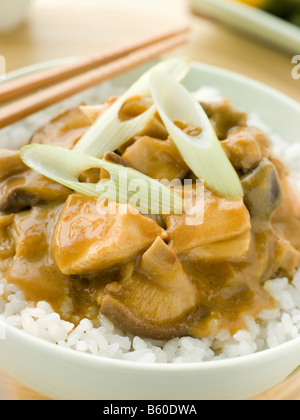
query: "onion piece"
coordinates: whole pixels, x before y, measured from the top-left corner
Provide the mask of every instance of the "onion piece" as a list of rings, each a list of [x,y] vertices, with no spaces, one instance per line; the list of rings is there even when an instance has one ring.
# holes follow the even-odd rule
[[[243,191],[241,183],[237,173],[230,162],[219,141],[207,115],[202,107],[185,87],[171,78],[163,71],[156,70],[151,73],[150,88],[153,99],[162,120],[166,128],[181,154],[186,163],[199,179],[203,179],[205,184],[212,190],[219,195],[229,199],[241,199],[243,196]],[[175,124],[176,120],[188,125],[201,128],[201,133],[197,136],[191,136],[186,133]]]
[[[88,196],[106,198],[120,204],[129,204],[143,214],[182,214],[184,210],[184,204],[182,198],[168,187],[153,179],[133,169],[124,167],[120,165],[95,158],[80,152],[55,146],[47,145],[32,144],[22,148],[20,152],[21,159],[27,166],[45,176],[75,191]],[[111,176],[110,180],[96,184],[79,182],[78,178],[81,173],[91,168],[103,168],[109,172]]]
[[[190,61],[184,57],[176,57],[171,59],[165,60],[153,67],[141,76],[115,103],[111,105],[87,131],[75,146],[74,150],[96,157],[102,157],[108,151],[114,151],[140,131],[141,131],[146,124],[156,113],[156,108],[154,105],[142,114],[128,121],[120,121],[119,117],[119,113],[122,107],[127,100],[137,95],[144,96],[150,96],[150,90],[149,84],[150,80],[150,76],[153,70],[158,69],[165,71],[173,78],[179,81],[183,79],[190,69]]]

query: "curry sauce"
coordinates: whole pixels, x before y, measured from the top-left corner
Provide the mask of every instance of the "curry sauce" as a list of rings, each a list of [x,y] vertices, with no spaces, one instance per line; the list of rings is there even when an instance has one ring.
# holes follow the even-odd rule
[[[204,337],[224,327],[233,333],[245,326],[245,316],[256,317],[263,309],[272,309],[275,303],[264,287],[265,282],[282,275],[291,279],[300,261],[300,201],[288,178],[288,173],[284,166],[272,153],[270,141],[259,129],[247,125],[247,115],[235,108],[228,99],[210,104],[202,104],[218,135],[224,150],[239,176],[244,190],[244,200],[227,200],[204,187],[201,191],[204,207],[203,223],[194,226],[188,223],[185,214],[152,217],[135,212],[127,205],[114,203],[117,213],[110,212],[111,203],[79,194],[43,177],[25,166],[20,159],[19,151],[0,150],[0,259],[6,263],[4,275],[8,284],[12,283],[24,292],[26,299],[34,305],[46,300],[63,319],[76,323],[87,317],[97,324],[99,313],[104,314],[127,332],[148,338],[165,339],[187,335]],[[135,169],[155,179],[195,179],[166,130],[157,113],[140,133],[119,149],[106,154],[104,159]],[[78,107],[66,111],[37,131],[31,139],[31,143],[54,144],[71,149],[97,117],[114,102],[112,98],[104,106],[90,109]],[[140,114],[151,106],[151,100],[135,97],[124,105],[119,117],[125,121]],[[82,174],[81,182],[96,182],[107,177],[107,172],[101,171]],[[179,127],[196,137],[201,133],[200,129],[176,122]]]

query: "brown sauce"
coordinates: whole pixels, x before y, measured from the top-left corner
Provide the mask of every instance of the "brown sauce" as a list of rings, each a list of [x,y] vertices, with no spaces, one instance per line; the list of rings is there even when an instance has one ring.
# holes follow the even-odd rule
[[[208,213],[201,228],[187,229],[184,219],[166,217],[154,219],[144,215],[99,216],[97,212],[97,200],[75,194],[29,170],[21,162],[17,152],[0,151],[0,241],[0,259],[7,262],[8,267],[4,274],[8,283],[16,284],[24,293],[26,299],[34,304],[42,300],[47,301],[64,319],[77,323],[85,317],[97,322],[99,310],[128,332],[152,338],[165,339],[186,335],[202,337],[222,328],[234,332],[245,326],[245,316],[256,317],[263,309],[272,309],[275,303],[263,286],[265,282],[281,274],[291,279],[300,261],[300,200],[287,180],[285,171],[277,171],[283,166],[270,154],[269,143],[259,130],[247,127],[245,114],[235,109],[229,101],[204,106],[216,130],[224,142],[224,149],[241,178],[245,189],[245,203],[230,203],[206,190],[205,200]],[[182,179],[191,175],[171,139],[165,137],[165,129],[156,115],[150,126],[115,153],[114,158],[121,164],[134,167],[147,174],[162,174],[171,179],[176,175]],[[89,123],[76,109],[59,116],[36,133],[31,141],[42,143],[62,143],[71,148],[80,130],[85,131]],[[149,108],[151,101],[136,98],[125,104],[120,115],[123,120],[130,119]],[[178,126],[192,136],[201,135],[201,129],[178,122]],[[100,174],[85,173],[81,182],[89,182]]]

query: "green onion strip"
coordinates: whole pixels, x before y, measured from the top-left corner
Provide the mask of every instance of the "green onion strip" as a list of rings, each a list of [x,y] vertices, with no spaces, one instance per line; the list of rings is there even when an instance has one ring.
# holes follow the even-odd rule
[[[182,199],[173,191],[159,182],[133,169],[92,157],[77,151],[67,149],[55,146],[32,144],[22,148],[20,154],[23,161],[27,166],[45,176],[73,190],[88,196],[106,198],[120,204],[129,204],[144,214],[182,214],[184,210],[184,204]],[[78,182],[79,175],[85,171],[94,168],[103,168],[109,172],[111,176],[110,180],[95,184]]]
[[[161,62],[142,75],[126,92],[109,107],[87,131],[75,146],[74,150],[96,157],[102,158],[106,151],[114,151],[144,128],[145,124],[156,114],[156,107],[153,105],[146,111],[140,115],[128,121],[120,121],[119,117],[119,113],[125,102],[136,95],[145,96],[150,96],[150,77],[153,70],[162,70],[168,73],[174,79],[180,81],[186,76],[190,68],[190,61],[184,57],[175,57]]]
[[[150,82],[150,87],[152,96],[158,112],[168,131],[186,163],[198,178],[203,180],[207,186],[218,194],[228,199],[241,199],[243,196],[243,191],[239,177],[229,160],[219,141],[207,115],[202,107],[185,87],[171,78],[164,72],[157,69],[151,73]],[[190,136],[182,130],[173,122],[180,121],[202,129],[201,134],[196,137]]]

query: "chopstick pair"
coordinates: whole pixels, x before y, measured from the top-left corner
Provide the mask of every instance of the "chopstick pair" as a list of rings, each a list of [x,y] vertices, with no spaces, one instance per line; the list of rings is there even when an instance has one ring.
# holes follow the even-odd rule
[[[25,118],[32,114],[61,101],[73,95],[124,73],[157,57],[168,50],[187,42],[190,28],[185,26],[175,31],[134,44],[95,56],[83,57],[69,64],[44,70],[9,81],[0,84],[0,104],[10,102],[0,108],[0,129]]]

